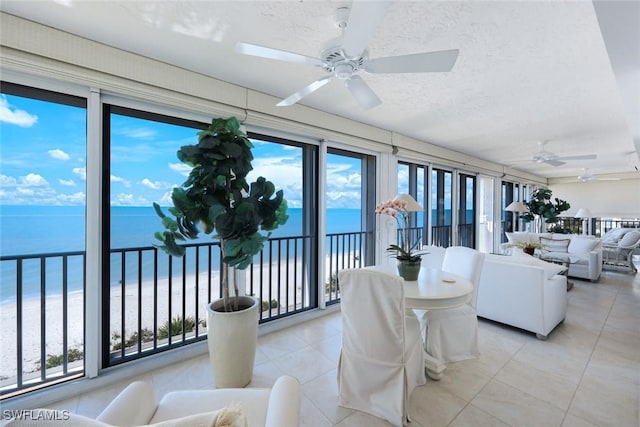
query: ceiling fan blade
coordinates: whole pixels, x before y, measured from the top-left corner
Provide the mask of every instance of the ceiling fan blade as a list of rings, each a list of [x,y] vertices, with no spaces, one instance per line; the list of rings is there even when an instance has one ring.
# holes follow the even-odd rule
[[[327,76],[315,81],[304,88],[296,92],[280,102],[275,105],[280,106],[288,106],[292,105],[296,103],[306,96],[317,90],[329,82],[332,76]]]
[[[324,62],[318,58],[311,57],[304,55],[277,49],[241,42],[238,42],[235,49],[238,53],[271,59],[297,63],[301,63],[318,66],[324,66]]]
[[[559,166],[566,164],[565,162],[560,161],[556,159],[547,159],[549,160],[545,160],[541,163],[545,163],[556,167]]]
[[[342,49],[345,55],[349,58],[356,58],[360,56],[367,47],[369,42],[385,15],[387,9],[391,2],[389,1],[363,1],[355,0],[352,4],[348,21],[343,37],[342,44]]]
[[[364,109],[367,110],[381,104],[381,101],[368,85],[361,77],[355,75],[345,81],[347,87],[360,106]]]
[[[446,72],[451,71],[458,57],[459,50],[458,49],[448,50],[422,53],[398,56],[379,58],[369,60],[365,66],[365,71],[372,73],[407,73],[430,72]]]
[[[585,155],[569,156],[562,156],[557,158],[557,160],[592,160],[597,158],[597,155],[593,154],[589,155]]]

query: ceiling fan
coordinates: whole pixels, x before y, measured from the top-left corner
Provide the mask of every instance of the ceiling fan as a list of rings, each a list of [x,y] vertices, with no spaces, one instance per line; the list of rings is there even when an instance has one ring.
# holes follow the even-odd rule
[[[621,179],[619,178],[601,178],[594,175],[589,172],[588,168],[582,168],[583,172],[579,175],[577,177],[578,181],[583,182],[605,181],[616,181]]]
[[[367,47],[368,42],[383,19],[390,1],[363,2],[354,1],[351,8],[341,6],[337,11],[337,25],[342,31],[342,35],[336,39],[331,40],[318,58],[273,48],[242,42],[236,43],[236,51],[242,54],[289,62],[308,64],[322,68],[327,74],[279,102],[277,106],[290,106],[327,84],[333,79],[342,80],[361,108],[366,110],[375,107],[382,102],[365,81],[358,74],[361,70],[370,73],[399,73],[448,72],[454,67],[459,51],[456,49],[370,59]]]
[[[551,152],[545,150],[545,145],[550,141],[539,141],[539,151],[533,154],[532,161],[539,163],[543,163],[548,164],[554,166],[560,166],[566,164],[565,160],[591,160],[596,159],[597,156],[594,154],[585,155],[567,156],[559,156]]]

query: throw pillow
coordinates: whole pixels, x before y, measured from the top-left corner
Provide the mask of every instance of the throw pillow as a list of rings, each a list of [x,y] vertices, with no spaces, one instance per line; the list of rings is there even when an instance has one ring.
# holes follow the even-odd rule
[[[569,245],[571,241],[570,239],[550,239],[542,237],[541,236],[540,241],[543,246],[543,250],[550,252],[556,252],[567,253]]]
[[[618,229],[613,229],[606,232],[602,239],[603,244],[609,245],[613,245],[617,244],[620,239],[627,233],[628,229],[622,228],[616,228]]]
[[[530,241],[531,237],[529,233],[527,232],[505,232],[506,236],[510,244],[516,244],[523,241]]]
[[[634,246],[640,239],[640,231],[637,231],[633,230],[635,231],[630,231],[625,234],[619,241],[618,243],[618,247],[623,248],[629,248]]]
[[[573,236],[570,243],[568,248],[568,252],[579,256],[584,255],[588,253],[594,249],[599,243],[599,239],[595,238],[579,236]]]
[[[242,412],[242,407],[238,404],[233,404],[220,410],[214,427],[248,427],[248,421],[246,417]]]

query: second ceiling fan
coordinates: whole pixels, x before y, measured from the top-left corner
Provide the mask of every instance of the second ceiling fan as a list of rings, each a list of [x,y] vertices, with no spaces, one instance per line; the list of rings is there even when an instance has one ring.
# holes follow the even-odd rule
[[[242,42],[237,43],[236,51],[243,54],[283,61],[308,64],[322,68],[327,74],[289,96],[276,105],[281,106],[291,106],[336,78],[342,80],[361,108],[369,110],[382,102],[365,81],[358,74],[361,70],[370,73],[403,73],[446,72],[451,71],[460,51],[456,49],[370,59],[367,47],[369,41],[382,20],[390,3],[389,1],[364,2],[354,1],[351,8],[339,7],[337,15],[338,26],[342,31],[342,36],[330,42],[328,48],[324,50],[318,58],[278,49]]]
[[[571,160],[591,160],[596,159],[597,156],[594,154],[580,155],[568,156],[559,156],[551,152],[545,150],[545,145],[550,141],[542,141],[538,143],[539,145],[539,151],[533,154],[532,161],[539,163],[543,163],[548,164],[552,166],[560,166],[566,164],[565,160],[566,161]]]

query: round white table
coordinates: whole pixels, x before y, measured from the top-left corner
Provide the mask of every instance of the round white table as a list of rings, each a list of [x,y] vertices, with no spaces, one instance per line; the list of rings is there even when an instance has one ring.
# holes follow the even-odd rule
[[[407,309],[430,310],[453,308],[463,305],[470,300],[473,290],[473,284],[468,280],[454,274],[431,268],[421,268],[417,281],[404,281],[404,288],[405,305]],[[425,351],[425,366],[430,379],[440,380],[446,368],[446,364]]]
[[[457,275],[440,270],[429,268],[421,268],[419,276],[417,281],[404,281],[404,290],[405,304],[407,308],[427,310],[440,309],[445,309],[460,306],[468,302],[473,291],[473,284],[469,281]]]

